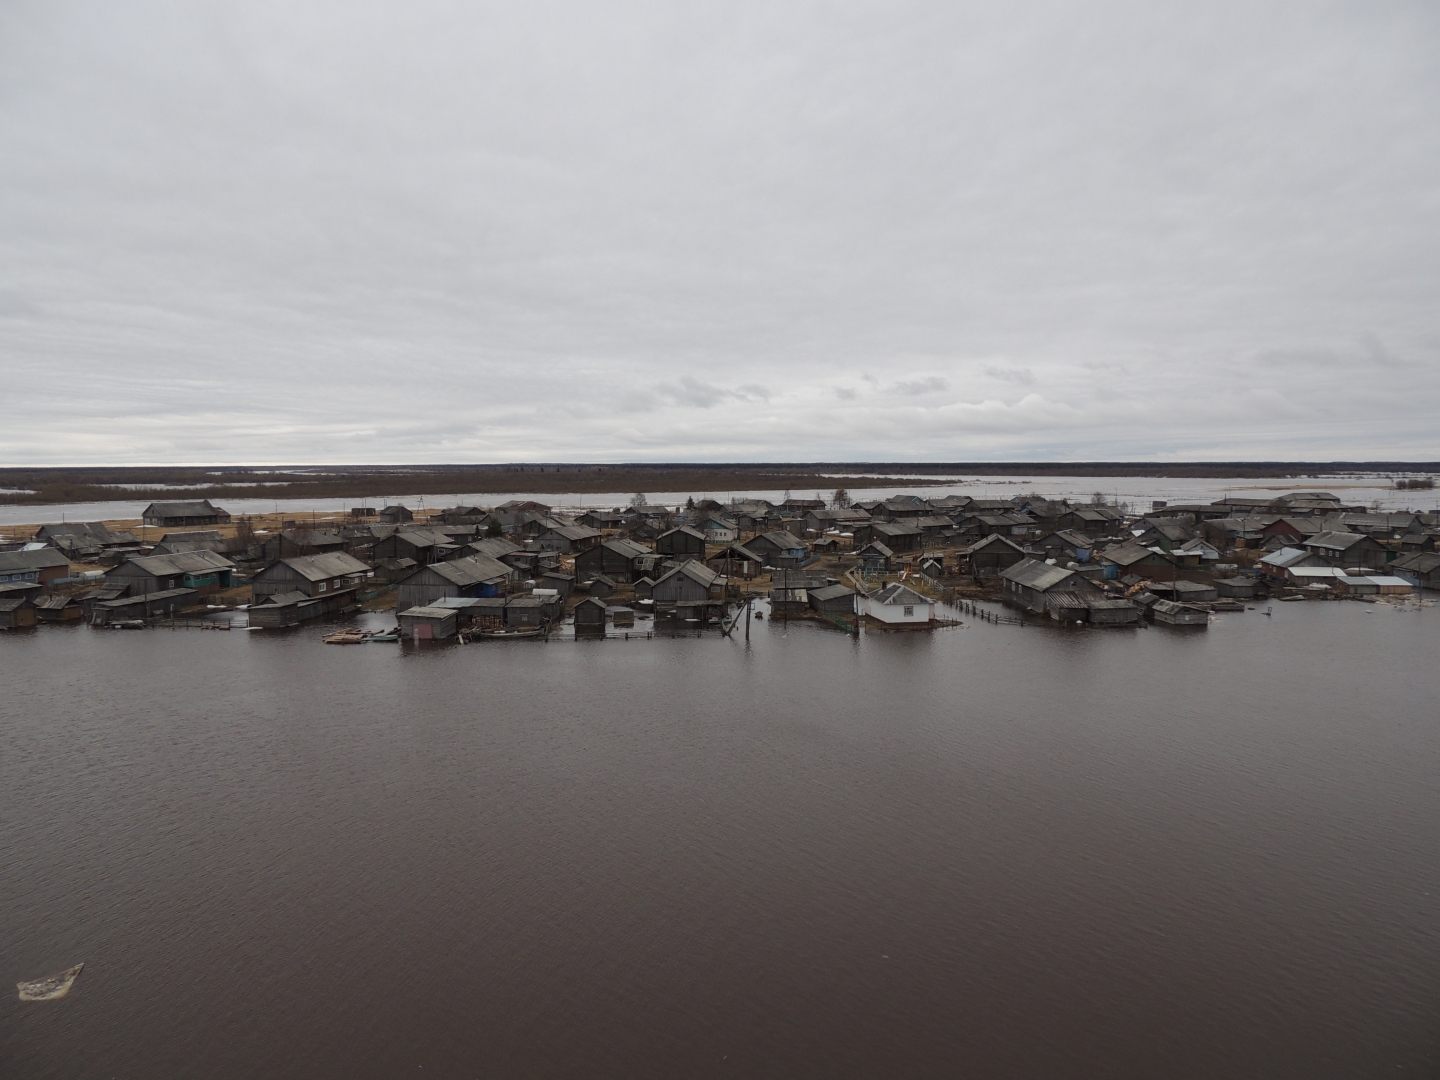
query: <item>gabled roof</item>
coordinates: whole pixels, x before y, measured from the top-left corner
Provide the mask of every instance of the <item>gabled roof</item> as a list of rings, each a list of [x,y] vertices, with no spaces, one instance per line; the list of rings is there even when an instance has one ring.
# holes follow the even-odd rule
[[[56,566],[69,566],[69,559],[55,548],[40,548],[42,549],[0,552],[0,572],[11,571],[33,570]]]
[[[631,540],[620,538],[614,538],[604,542],[599,546],[627,559],[632,559],[655,554],[652,550]]]
[[[1027,558],[1002,571],[1000,577],[1036,591],[1042,592],[1068,582],[1078,576],[1076,571],[1049,564],[1039,560]]]
[[[904,521],[884,522],[876,521],[868,525],[874,533],[892,537],[904,535],[916,535],[922,532],[919,526],[912,521]]]
[[[454,538],[437,528],[422,526],[410,526],[406,525],[392,532],[389,537],[401,538],[415,547],[422,547],[448,544],[453,543]]]
[[[1302,549],[1293,547],[1284,547],[1258,560],[1262,564],[1279,568],[1287,567],[1310,556],[1311,553]]]
[[[680,525],[661,533],[657,540],[676,534],[684,534],[703,542],[706,539],[703,533],[688,525]]]
[[[684,563],[663,575],[656,584],[667,580],[677,575],[684,575],[708,588],[722,576],[701,562],[691,560]]]
[[[765,540],[782,550],[789,550],[805,548],[804,542],[787,531],[781,530],[775,530],[763,534],[749,542],[753,543],[757,540]]]
[[[153,502],[142,513],[142,517],[180,518],[187,517],[210,517],[227,514],[224,510],[215,506],[208,500],[193,501]]]
[[[600,532],[587,526],[579,525],[562,525],[551,526],[544,535],[554,534],[572,542],[602,536]]]
[[[1358,533],[1334,531],[1327,531],[1316,534],[1302,542],[1306,548],[1318,548],[1330,551],[1343,551],[1368,538],[1364,535]]]
[[[909,588],[902,583],[896,582],[884,587],[869,598],[871,602],[877,602],[884,605],[897,605],[901,606],[918,605],[927,605],[933,603],[930,599]]]
[[[1041,538],[1039,544],[1043,545],[1047,541],[1053,539],[1057,540],[1072,547],[1090,550],[1094,548],[1094,541],[1089,537],[1074,530],[1058,530]]]
[[[510,568],[494,559],[484,555],[476,555],[428,565],[416,573],[433,572],[456,586],[462,587],[508,579],[510,575]]]
[[[844,585],[836,584],[808,590],[810,599],[826,601],[849,595],[854,595],[854,590]]]
[[[487,537],[471,541],[469,547],[478,553],[498,559],[505,555],[518,551],[524,550],[522,547],[503,537]]]
[[[1390,568],[1410,570],[1424,574],[1428,574],[1440,567],[1440,553],[1432,552],[1414,552],[1402,556],[1390,564]]]
[[[857,555],[863,555],[867,553],[874,553],[882,556],[887,559],[892,558],[895,554],[888,546],[879,541],[872,541],[857,551]]]
[[[1018,553],[1023,553],[1023,548],[1007,538],[997,533],[993,533],[964,549],[963,553],[969,555],[996,546],[1008,547]]]
[[[341,551],[280,559],[270,566],[284,565],[297,573],[308,581],[320,581],[342,576],[368,573],[370,568],[364,563],[352,556]],[[260,571],[262,575],[267,571]]]
[[[79,599],[73,596],[56,594],[41,596],[34,599],[33,604],[37,609],[46,610],[60,610],[80,603]]]
[[[763,562],[761,556],[751,551],[742,544],[732,544],[727,546],[708,559],[709,562],[722,561],[728,557],[734,560],[740,560],[754,562]]]
[[[208,573],[234,568],[234,564],[222,555],[208,550],[199,550],[158,556],[132,556],[122,565],[133,564],[151,575],[159,577],[171,574]]]
[[[1114,545],[1101,552],[1101,558],[1105,561],[1121,566],[1129,566],[1139,562],[1151,556],[1157,555],[1169,562],[1168,556],[1163,553],[1136,543],[1126,543]]]

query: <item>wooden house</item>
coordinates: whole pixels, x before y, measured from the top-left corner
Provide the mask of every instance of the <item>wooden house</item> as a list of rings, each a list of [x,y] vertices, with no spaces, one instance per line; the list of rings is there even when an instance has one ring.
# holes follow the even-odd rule
[[[1372,536],[1353,532],[1324,531],[1311,536],[1301,543],[1304,550],[1323,559],[1331,565],[1343,567],[1383,568],[1394,554]]]
[[[697,602],[723,599],[726,579],[699,561],[688,560],[664,575],[654,583],[650,594],[658,610],[685,602]]]
[[[404,524],[413,522],[414,516],[410,510],[403,505],[395,504],[383,508],[379,513],[378,517],[381,522],[387,524]]]
[[[511,569],[498,561],[481,554],[422,567],[397,584],[397,611],[403,611],[413,606],[428,606],[441,597],[454,596],[467,596],[476,597],[501,595],[510,579]]]
[[[1402,555],[1386,569],[1425,589],[1440,590],[1440,554],[1420,551]]]
[[[959,552],[961,557],[968,561],[969,572],[976,577],[994,577],[1007,568],[1028,558],[1023,548],[1006,537],[994,533]]]
[[[1047,598],[1051,593],[1063,592],[1071,594],[1099,594],[1100,588],[1077,571],[1031,558],[1027,558],[1000,571],[999,576],[1003,589],[1010,600],[1035,612],[1047,611]]]
[[[93,625],[108,625],[113,623],[173,616],[195,605],[201,597],[196,589],[178,587],[119,597],[94,603],[88,619]],[[251,625],[258,625],[251,614]]]
[[[703,560],[706,548],[706,535],[689,525],[681,525],[660,534],[656,540],[655,549],[657,553],[673,557],[686,556]]]
[[[510,597],[507,601],[505,608],[505,624],[507,629],[542,629],[557,624],[564,616],[564,603],[559,597],[533,594]]]
[[[563,598],[569,598],[574,591],[576,579],[574,575],[557,569],[543,572],[537,580],[539,587],[556,591]]]
[[[437,528],[413,526],[397,529],[385,537],[376,541],[371,549],[371,557],[375,562],[395,558],[409,558],[422,565],[443,561],[446,557],[457,553],[464,545],[458,545],[451,536]]]
[[[366,581],[371,569],[364,563],[341,550],[330,553],[286,558],[275,561],[254,575],[251,582],[252,592],[257,599],[280,593],[301,592],[309,598],[356,588]]]
[[[871,541],[863,546],[856,552],[858,563],[862,570],[872,573],[883,572],[891,572],[895,563],[894,551],[880,541]]]
[[[612,596],[616,590],[618,584],[609,577],[603,574],[589,581],[589,591],[591,596],[602,598]]]
[[[44,585],[60,578],[68,577],[70,573],[70,563],[67,556],[53,547],[0,551],[0,583],[30,583]]]
[[[234,564],[227,558],[214,552],[203,550],[158,556],[133,556],[105,573],[106,582],[127,584],[130,596],[179,589],[192,589],[204,594],[232,588]]]
[[[1157,571],[1169,575],[1177,565],[1175,561],[1162,552],[1131,542],[1109,546],[1099,554],[1099,560],[1107,569],[1106,577],[1119,576],[1128,573],[1138,573],[1144,576],[1154,576]]]
[[[925,534],[914,523],[895,521],[873,520],[856,527],[853,532],[854,544],[862,546],[877,541],[886,545],[892,552],[901,553],[917,550],[921,547]]]
[[[587,550],[601,544],[603,537],[599,530],[576,524],[578,525],[556,525],[539,532],[536,538],[537,544],[541,550],[572,554]]]
[[[744,547],[759,556],[766,564],[771,566],[798,565],[809,558],[809,550],[804,542],[789,532],[777,530],[761,534],[746,542]]]
[[[644,575],[640,565],[642,561],[655,554],[649,548],[630,540],[617,538],[604,541],[600,544],[577,554],[574,561],[576,577],[581,581],[592,580],[602,574],[616,581],[629,583]]]
[[[743,545],[733,544],[724,548],[706,560],[706,565],[717,572],[732,577],[750,579],[758,575],[762,569],[763,561],[760,556]]]
[[[1029,545],[1030,549],[1039,552],[1047,559],[1053,558],[1059,561],[1074,561],[1078,563],[1084,563],[1089,561],[1094,551],[1094,543],[1087,535],[1071,530],[1059,530],[1048,534]]]
[[[231,515],[222,508],[216,507],[208,500],[193,501],[153,502],[141,513],[144,525],[169,528],[180,527],[193,527],[230,524]]]

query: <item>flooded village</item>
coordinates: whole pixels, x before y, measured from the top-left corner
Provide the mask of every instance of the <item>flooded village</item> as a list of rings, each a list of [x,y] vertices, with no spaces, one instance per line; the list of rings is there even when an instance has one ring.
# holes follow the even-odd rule
[[[0,547],[0,626],[13,631],[66,622],[117,629],[169,626],[279,630],[322,620],[337,627],[333,643],[629,636],[665,631],[749,632],[751,620],[810,620],[843,632],[927,630],[974,620],[1095,628],[1151,626],[1205,627],[1215,611],[1243,611],[1271,601],[1344,600],[1414,605],[1430,602],[1440,585],[1440,523],[1435,512],[1375,511],[1327,492],[1299,491],[1269,499],[1227,497],[1211,503],[1171,505],[1156,500],[1143,512],[1096,497],[1085,504],[1034,496],[987,500],[958,495],[852,501],[842,489],[828,498],[688,500],[682,505],[650,505],[639,495],[626,506],[567,513],[532,500],[422,512],[403,505],[355,506],[342,515],[234,517],[210,500],[152,503],[137,522],[70,522],[10,530]],[[363,631],[345,625],[355,611],[394,612],[394,626]]]

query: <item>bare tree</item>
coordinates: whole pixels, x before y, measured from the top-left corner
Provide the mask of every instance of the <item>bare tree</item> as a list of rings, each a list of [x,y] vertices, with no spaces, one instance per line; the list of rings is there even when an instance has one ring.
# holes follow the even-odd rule
[[[832,496],[831,504],[833,509],[848,509],[850,502],[850,494],[845,488],[841,487],[836,489]]]
[[[646,495],[642,492],[634,493],[629,501],[629,507],[637,509],[647,506]]]

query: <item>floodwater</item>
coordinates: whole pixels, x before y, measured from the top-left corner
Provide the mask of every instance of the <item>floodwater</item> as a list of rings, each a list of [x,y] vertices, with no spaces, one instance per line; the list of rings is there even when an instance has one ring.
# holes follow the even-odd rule
[[[628,641],[323,647],[320,627],[291,632],[110,631],[49,627],[0,640],[0,983],[87,965],[67,999],[33,1005],[0,998],[0,1076],[21,1078],[690,1077],[1345,1077],[1435,1075],[1440,1068],[1440,718],[1433,693],[1440,609],[1404,613],[1361,603],[1312,603],[1220,616],[1208,630],[1063,631],[982,624],[931,634],[871,634],[858,641],[810,624],[755,623],[750,643],[705,637]]]
[[[1291,491],[1330,491],[1348,505],[1378,506],[1386,509],[1428,511],[1440,509],[1440,490],[1395,490],[1392,475],[1353,475],[1288,479],[1256,478],[1042,477],[992,476],[957,478],[914,477],[915,483],[901,488],[850,488],[851,499],[884,499],[901,493],[933,497],[964,495],[981,499],[1008,499],[1021,494],[1086,501],[1098,494],[1115,503],[1128,504],[1138,512],[1150,512],[1152,500],[1206,502],[1226,497],[1272,499]],[[381,506],[397,503],[413,510],[461,505],[491,506],[511,500],[532,501],[570,511],[627,506],[633,493],[462,493],[423,496],[380,496],[364,499],[270,499],[253,497],[253,487],[237,488],[237,498],[221,497],[213,500],[233,515],[280,513],[344,514],[355,505]],[[0,505],[0,526],[91,520],[138,520],[151,497],[101,502],[41,505]],[[698,499],[764,498],[778,503],[788,496],[829,498],[834,490],[715,490],[707,491],[655,491],[644,493],[650,504],[678,506],[691,497]],[[169,497],[182,499],[187,496],[180,490]]]

